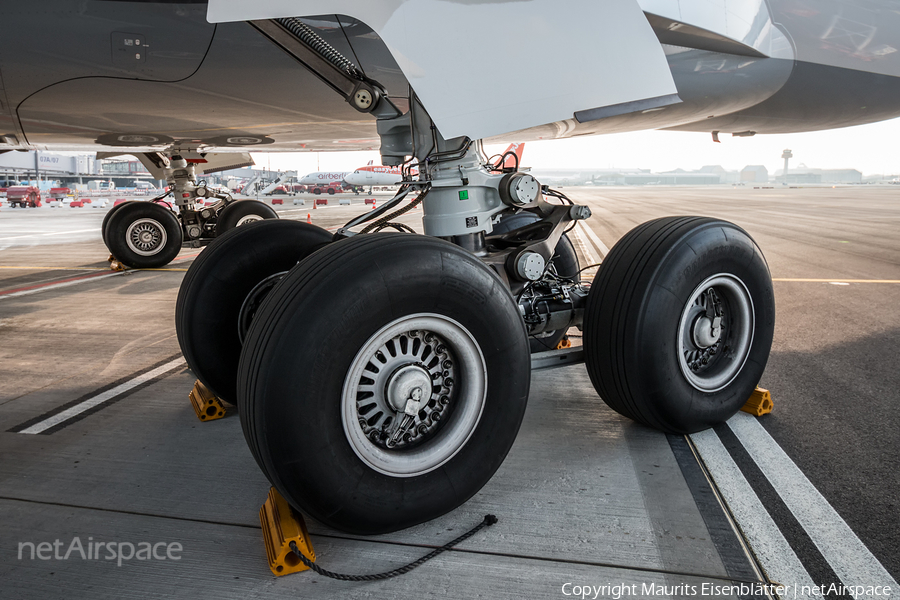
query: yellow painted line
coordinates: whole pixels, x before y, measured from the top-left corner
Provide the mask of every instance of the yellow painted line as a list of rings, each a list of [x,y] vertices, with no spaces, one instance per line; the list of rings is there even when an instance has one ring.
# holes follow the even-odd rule
[[[189,269],[181,268],[146,268],[144,269],[133,269],[133,271],[162,271],[181,272],[185,272]]]
[[[795,282],[818,283],[871,283],[894,284],[900,284],[900,280],[865,279],[820,279],[798,278],[773,278],[773,281],[778,282]]]

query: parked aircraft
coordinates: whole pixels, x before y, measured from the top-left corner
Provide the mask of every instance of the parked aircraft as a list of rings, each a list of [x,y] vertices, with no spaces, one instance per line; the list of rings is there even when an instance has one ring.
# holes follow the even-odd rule
[[[100,155],[135,154],[156,178],[167,180],[179,214],[155,202],[125,203],[109,216],[103,232],[113,254],[130,266],[162,266],[187,243],[214,242],[196,258],[184,280],[176,307],[176,330],[185,357],[195,375],[220,398],[237,403],[245,437],[260,468],[287,501],[329,526],[354,533],[385,533],[434,518],[464,503],[494,475],[516,437],[529,392],[531,339],[582,326],[586,368],[601,398],[618,412],[646,425],[682,435],[724,422],[743,405],[764,371],[775,326],[771,277],[761,251],[744,230],[723,220],[695,217],[664,218],[639,225],[611,250],[591,285],[581,282],[563,233],[591,214],[520,169],[488,162],[481,145],[657,128],[747,135],[817,130],[874,122],[900,115],[900,15],[892,2],[861,0],[552,0],[437,2],[426,0],[220,0],[180,2],[40,1],[2,4],[0,149],[101,150]],[[274,220],[237,226],[267,215],[253,202],[216,194],[216,205],[201,206],[210,193],[195,176],[253,163],[249,151],[312,151],[380,149],[383,164],[408,174],[395,198],[348,222],[336,235],[306,223]],[[405,227],[392,218],[421,203],[425,235],[374,232]]]

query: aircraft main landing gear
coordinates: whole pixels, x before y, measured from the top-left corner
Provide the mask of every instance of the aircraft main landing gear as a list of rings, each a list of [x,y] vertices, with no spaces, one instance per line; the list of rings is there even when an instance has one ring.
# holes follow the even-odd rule
[[[370,99],[356,109],[376,115],[384,166],[402,166],[404,181],[396,197],[351,220],[320,248],[289,254],[296,265],[275,263],[265,222],[213,245],[179,295],[178,334],[186,355],[211,382],[214,368],[229,369],[240,351],[235,394],[244,435],[259,467],[286,500],[329,526],[356,534],[386,533],[438,517],[465,502],[492,477],[513,444],[524,413],[531,378],[530,340],[553,340],[574,326],[583,327],[588,374],[604,401],[624,415],[666,432],[692,432],[725,421],[748,399],[765,367],[775,326],[771,278],[760,251],[746,233],[730,223],[693,217],[662,219],[638,227],[614,246],[591,286],[583,285],[566,231],[592,214],[522,170],[489,163],[480,142],[461,137],[445,140],[414,94],[405,115],[388,101],[382,88],[335,51],[324,53],[314,34],[289,19],[253,22],[255,27],[307,65],[311,54],[335,67],[314,71],[352,104],[363,88]],[[417,234],[405,223],[391,221],[421,204],[425,237]],[[204,315],[213,301],[204,295],[209,284],[231,307]],[[248,254],[237,273],[225,258],[239,246]],[[217,322],[233,332],[227,345],[214,336]],[[201,362],[199,348],[205,342],[211,351]],[[414,190],[416,199],[400,206]],[[379,233],[389,228],[407,233]]]

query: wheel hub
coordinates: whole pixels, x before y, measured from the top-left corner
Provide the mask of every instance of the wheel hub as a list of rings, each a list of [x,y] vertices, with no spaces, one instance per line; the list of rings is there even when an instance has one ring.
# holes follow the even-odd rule
[[[395,371],[388,381],[386,392],[387,399],[392,408],[398,412],[405,412],[410,401],[418,405],[432,387],[432,379],[428,371],[420,365],[416,364],[402,367]]]
[[[252,214],[243,216],[239,219],[235,225],[235,228],[249,223],[258,221],[263,220],[263,216]]]
[[[744,366],[752,343],[754,327],[753,303],[747,288],[741,280],[730,274],[719,274],[708,278],[697,287],[691,295],[683,310],[679,328],[678,358],[682,373],[690,384],[697,390],[710,393],[721,390],[733,381]]]
[[[274,287],[287,273],[287,271],[282,271],[273,274],[265,278],[252,289],[243,302],[238,317],[238,337],[241,344],[244,343],[251,324],[257,312],[263,301],[268,295]]]
[[[374,335],[360,350],[353,362],[345,380],[342,402],[342,416],[345,433],[355,453],[365,462],[377,470],[393,476],[413,476],[437,468],[458,452],[473,432],[483,410],[486,388],[486,370],[481,352],[473,337],[457,323],[443,316],[426,314],[401,318]]]
[[[384,448],[398,449],[424,441],[436,430],[445,413],[449,413],[450,400],[453,396],[455,368],[454,361],[444,340],[434,332],[411,330],[394,335],[372,353],[357,387],[357,406],[358,422],[367,438],[373,443]]]
[[[150,256],[155,254],[165,247],[167,236],[165,229],[159,222],[153,219],[146,218],[137,220],[128,227],[126,231],[126,242],[129,248],[138,255],[145,256]]]
[[[701,316],[695,320],[693,331],[693,340],[696,346],[703,349],[710,347],[717,343],[721,335],[721,317],[711,319],[705,316]]]

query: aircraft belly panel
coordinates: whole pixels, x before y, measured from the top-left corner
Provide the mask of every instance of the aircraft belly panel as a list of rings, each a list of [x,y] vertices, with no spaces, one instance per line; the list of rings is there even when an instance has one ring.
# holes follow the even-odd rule
[[[98,145],[122,148],[162,148],[174,143],[241,149],[259,146],[259,150],[278,149],[327,149],[338,150],[377,149],[379,144],[374,118],[354,110],[307,70],[245,23],[220,24],[204,64],[194,75],[180,82],[155,82],[101,78],[83,78],[57,83],[31,96],[20,105],[18,113],[29,144],[36,148],[84,148],[99,149]]]
[[[204,7],[196,4],[167,4],[132,2],[46,0],[39,2],[3,2],[0,13],[3,30],[0,36],[0,69],[6,81],[6,93],[13,109],[28,96],[49,85],[81,77],[101,77],[163,81],[176,81],[189,76],[201,65],[216,27],[206,21]]]
[[[521,0],[498,2],[448,2],[437,0],[335,0],[326,3],[309,0],[258,0],[250,4],[241,0],[211,0],[208,19],[213,22],[303,16],[324,11],[349,15],[371,26],[382,39],[444,136],[484,137],[570,118],[575,112],[675,94],[675,87],[659,43],[635,0],[580,0],[569,2],[563,11],[555,0]]]

